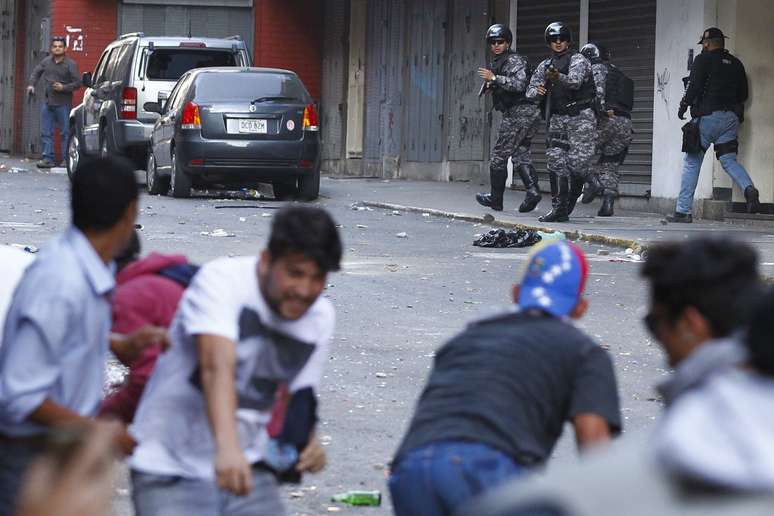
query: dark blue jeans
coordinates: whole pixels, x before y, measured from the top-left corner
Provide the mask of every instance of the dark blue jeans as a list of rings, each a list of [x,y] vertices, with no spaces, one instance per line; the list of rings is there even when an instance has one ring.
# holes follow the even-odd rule
[[[440,441],[411,451],[401,460],[390,476],[389,487],[396,516],[440,516],[450,514],[473,498],[513,477],[524,473],[525,469],[503,453],[485,444],[461,441]]]
[[[62,155],[66,154],[69,136],[69,119],[70,105],[53,106],[43,102],[41,109],[41,130],[42,152],[43,158],[55,162],[54,149],[54,142],[53,138],[55,127],[60,128],[61,137]]]

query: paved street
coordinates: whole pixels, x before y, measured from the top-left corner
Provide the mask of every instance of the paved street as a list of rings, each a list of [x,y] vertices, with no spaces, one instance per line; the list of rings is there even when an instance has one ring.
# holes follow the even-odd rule
[[[328,514],[331,494],[350,489],[381,489],[386,501],[380,509],[341,507],[341,513],[390,514],[390,507],[385,484],[386,466],[402,434],[437,347],[472,318],[506,307],[510,287],[526,255],[526,250],[489,250],[471,246],[474,235],[490,228],[474,223],[374,208],[355,210],[350,206],[368,191],[378,198],[379,189],[395,188],[394,184],[353,179],[339,180],[324,178],[319,204],[330,210],[341,227],[346,248],[344,271],[330,276],[326,294],[337,308],[337,328],[320,396],[323,421],[318,432],[328,450],[329,466],[321,475],[305,477],[303,485],[286,489],[292,514]],[[606,247],[610,255],[598,254],[602,246],[583,243],[591,261],[590,314],[580,324],[610,350],[616,362],[627,431],[649,427],[661,408],[651,387],[666,372],[660,351],[646,334],[639,320],[644,311],[647,293],[638,277],[638,267],[620,248]],[[181,252],[200,263],[219,256],[258,253],[280,202],[210,198],[175,199],[143,195],[140,219],[144,251]],[[68,224],[67,176],[39,173],[30,168],[30,172],[14,174],[0,172],[0,243],[40,245]],[[124,470],[116,488],[114,515],[132,515]],[[556,451],[556,463],[576,460],[568,434]],[[233,236],[221,237],[201,234],[221,229]],[[405,231],[406,239],[395,236]]]

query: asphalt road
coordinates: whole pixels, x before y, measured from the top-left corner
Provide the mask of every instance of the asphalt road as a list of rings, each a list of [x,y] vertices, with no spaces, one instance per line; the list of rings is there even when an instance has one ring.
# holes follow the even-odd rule
[[[290,514],[328,514],[336,504],[329,503],[330,495],[350,489],[380,489],[386,497],[381,508],[340,508],[340,513],[391,514],[385,481],[388,463],[407,424],[437,348],[471,319],[501,310],[509,304],[509,292],[528,251],[519,249],[491,250],[471,246],[474,236],[490,228],[469,223],[392,211],[352,209],[354,180],[323,180],[320,205],[328,209],[340,225],[346,249],[343,271],[329,276],[326,293],[337,309],[337,328],[320,394],[322,420],[318,433],[327,447],[329,466],[322,474],[306,476],[302,485],[286,488]],[[579,325],[596,338],[614,356],[627,432],[650,426],[662,408],[651,387],[667,372],[659,347],[647,335],[639,319],[646,310],[647,292],[638,276],[639,264],[628,261],[622,250],[582,244],[592,265],[588,291],[591,309]],[[183,200],[143,195],[139,220],[144,251],[187,254],[190,260],[201,263],[219,256],[253,254],[260,251],[279,203],[271,200],[253,201],[203,197]],[[67,176],[31,172],[16,174],[0,173],[0,243],[40,245],[68,225]],[[118,468],[114,515],[132,515],[124,468]],[[551,465],[577,460],[570,432],[565,432]],[[233,236],[211,236],[218,228]]]

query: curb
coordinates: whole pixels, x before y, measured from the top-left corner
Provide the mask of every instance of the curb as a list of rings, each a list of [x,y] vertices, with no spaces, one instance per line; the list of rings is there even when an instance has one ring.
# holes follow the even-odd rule
[[[638,255],[647,252],[648,245],[634,240],[614,237],[574,230],[564,231],[559,229],[542,226],[492,219],[485,216],[478,216],[441,210],[388,203],[368,201],[361,201],[355,204],[364,206],[397,211],[428,214],[432,216],[485,224],[506,229],[517,229],[550,232],[562,232],[568,240],[602,244],[622,248],[632,248]]]

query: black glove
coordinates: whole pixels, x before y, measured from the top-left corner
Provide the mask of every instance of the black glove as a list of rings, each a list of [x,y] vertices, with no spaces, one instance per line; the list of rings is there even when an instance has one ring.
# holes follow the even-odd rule
[[[688,106],[685,102],[681,102],[678,111],[678,117],[681,121],[685,119],[685,114],[688,108]]]

